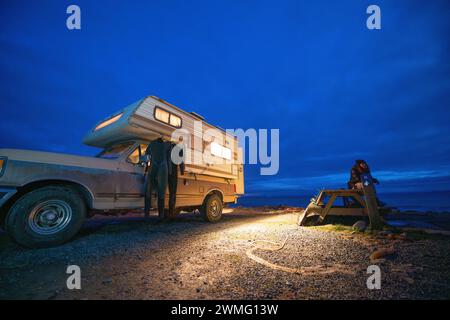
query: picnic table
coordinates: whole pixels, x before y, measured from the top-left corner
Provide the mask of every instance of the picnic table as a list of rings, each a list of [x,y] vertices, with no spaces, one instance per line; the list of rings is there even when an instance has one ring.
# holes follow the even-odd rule
[[[379,214],[388,211],[386,207],[379,207],[377,201],[372,182],[369,177],[364,181],[362,189],[329,189],[321,190],[317,198],[312,198],[310,203],[307,207],[299,216],[298,225],[303,226],[309,217],[316,216],[318,217],[314,224],[319,224],[323,222],[326,216],[330,215],[339,216],[365,216],[369,217],[371,229],[380,229],[384,222]],[[339,198],[343,199],[341,205],[334,205]]]

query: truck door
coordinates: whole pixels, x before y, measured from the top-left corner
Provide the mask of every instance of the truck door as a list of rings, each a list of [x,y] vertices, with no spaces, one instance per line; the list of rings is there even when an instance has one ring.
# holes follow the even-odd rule
[[[244,185],[244,174],[243,155],[243,150],[242,148],[238,148],[238,163],[236,164],[237,168],[238,179],[235,181],[236,185],[236,194],[244,194],[245,190]]]
[[[115,199],[115,208],[120,209],[142,208],[144,205],[144,196],[145,166],[142,166],[140,162],[140,156],[144,154],[148,145],[146,144],[139,144],[129,155],[128,157],[121,162],[118,171],[116,188]]]

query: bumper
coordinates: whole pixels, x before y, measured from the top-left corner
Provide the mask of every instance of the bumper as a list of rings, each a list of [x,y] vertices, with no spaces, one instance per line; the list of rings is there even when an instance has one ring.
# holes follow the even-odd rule
[[[16,188],[8,187],[4,187],[0,186],[0,209],[15,193],[16,195],[17,190]]]

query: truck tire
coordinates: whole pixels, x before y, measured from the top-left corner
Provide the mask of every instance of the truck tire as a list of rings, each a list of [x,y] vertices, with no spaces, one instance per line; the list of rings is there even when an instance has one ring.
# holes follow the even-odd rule
[[[222,216],[223,203],[219,195],[215,194],[212,194],[206,198],[201,208],[201,213],[205,221],[212,222],[216,222],[220,220]]]
[[[6,231],[13,240],[20,245],[31,248],[39,248],[55,246],[65,243],[78,233],[85,219],[87,212],[85,201],[79,193],[72,188],[65,186],[50,186],[37,189],[26,194],[16,201],[9,211],[6,220]]]

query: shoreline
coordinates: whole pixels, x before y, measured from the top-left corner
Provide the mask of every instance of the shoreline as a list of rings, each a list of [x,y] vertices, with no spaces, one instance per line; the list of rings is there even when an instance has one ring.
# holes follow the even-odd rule
[[[398,210],[412,212],[438,212],[444,214],[450,214],[450,191],[436,191],[414,192],[381,192],[377,192],[380,199],[390,207],[397,208]],[[268,195],[257,195],[247,194],[239,198],[237,206],[253,207],[257,207],[266,205],[273,206],[283,205],[288,206],[304,207],[308,205],[311,198],[317,195],[317,191],[303,191],[295,195],[279,195],[271,193]]]

